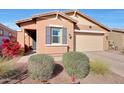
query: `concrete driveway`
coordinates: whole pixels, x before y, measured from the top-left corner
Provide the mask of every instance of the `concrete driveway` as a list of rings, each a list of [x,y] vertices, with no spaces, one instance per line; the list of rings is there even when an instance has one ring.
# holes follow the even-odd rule
[[[86,52],[86,53],[91,59],[94,58],[99,58],[105,60],[105,61],[109,66],[111,70],[112,71],[117,74],[123,77],[124,77],[124,55],[121,55],[117,53],[114,53],[102,51],[97,51],[99,52]]]

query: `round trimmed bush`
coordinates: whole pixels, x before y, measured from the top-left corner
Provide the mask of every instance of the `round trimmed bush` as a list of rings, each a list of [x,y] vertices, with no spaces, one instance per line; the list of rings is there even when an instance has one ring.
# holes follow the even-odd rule
[[[54,68],[54,59],[52,57],[45,54],[36,54],[38,55],[34,55],[29,58],[28,69],[29,76],[33,79],[41,80],[42,81],[46,81],[52,77],[52,75]]]
[[[68,52],[63,55],[63,59],[64,67],[68,74],[72,77],[74,77],[80,79],[86,77],[88,75],[90,66],[89,65],[89,58],[84,54],[80,52]]]

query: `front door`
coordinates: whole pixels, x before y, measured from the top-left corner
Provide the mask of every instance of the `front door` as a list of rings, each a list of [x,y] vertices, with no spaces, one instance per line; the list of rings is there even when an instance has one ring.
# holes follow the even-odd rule
[[[31,38],[32,36],[32,49],[35,50],[36,50],[36,31],[32,31]]]

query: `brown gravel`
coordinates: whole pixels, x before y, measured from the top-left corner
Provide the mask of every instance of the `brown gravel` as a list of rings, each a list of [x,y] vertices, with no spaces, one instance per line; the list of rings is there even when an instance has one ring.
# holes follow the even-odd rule
[[[80,79],[81,84],[124,84],[124,77],[122,77],[112,72],[108,74],[107,74],[103,76],[104,75],[96,75],[91,73],[85,78],[81,80]],[[55,68],[53,77],[48,81],[48,83],[53,84],[71,84],[71,79],[65,71],[63,67],[61,62],[56,62],[57,66],[56,64],[56,68]],[[22,75],[20,79],[20,77],[18,78],[13,79],[10,83],[12,82],[12,83],[16,81],[19,81],[16,83],[21,84],[42,84],[42,82],[37,80],[32,80],[28,77],[25,76],[27,76],[27,72],[26,74]],[[22,63],[18,64],[21,65],[22,69],[26,68],[27,67],[26,65],[28,64],[20,64]]]
[[[80,79],[81,84],[124,84],[124,77],[122,77],[112,72],[105,75],[98,75],[91,73],[85,78],[81,80]],[[65,71],[63,67],[61,62],[56,62],[57,64],[54,74],[55,74],[48,82],[51,84],[71,84],[71,79]],[[28,84],[38,84],[42,83],[42,82],[34,80],[29,79],[31,78],[26,78],[26,79],[21,82],[21,83]]]

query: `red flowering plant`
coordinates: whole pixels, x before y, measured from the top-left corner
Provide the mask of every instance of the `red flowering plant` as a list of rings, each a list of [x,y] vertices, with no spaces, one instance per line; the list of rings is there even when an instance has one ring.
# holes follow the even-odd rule
[[[17,56],[19,54],[21,46],[20,45],[16,40],[14,37],[9,38],[11,39],[3,39],[2,42],[2,53],[3,57],[8,57],[9,58]]]

